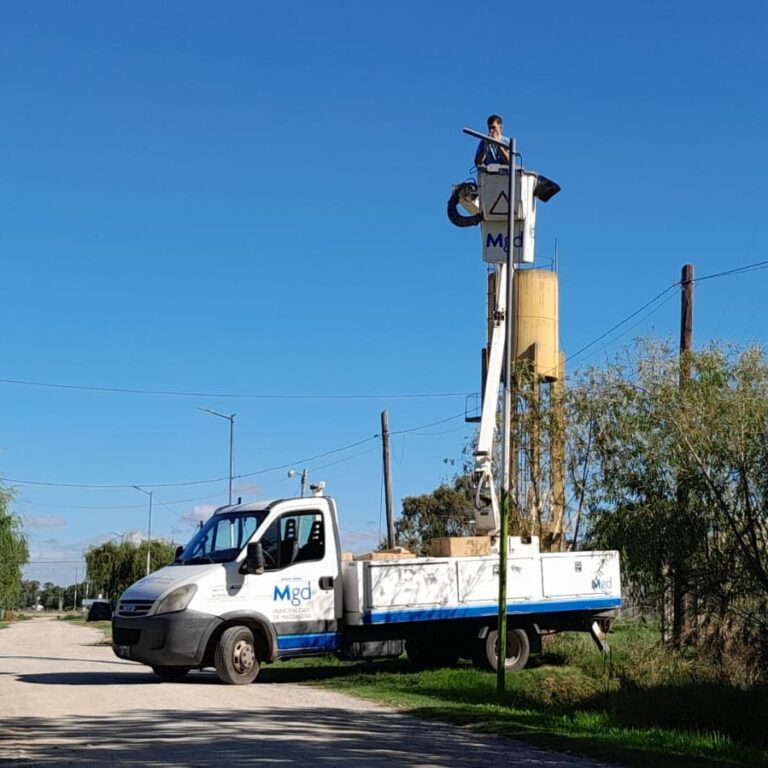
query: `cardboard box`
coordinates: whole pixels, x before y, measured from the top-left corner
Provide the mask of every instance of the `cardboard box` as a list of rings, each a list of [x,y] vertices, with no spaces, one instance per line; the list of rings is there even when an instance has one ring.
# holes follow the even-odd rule
[[[415,555],[405,548],[401,547],[397,547],[391,550],[383,550],[361,554],[354,557],[355,560],[391,560],[415,558]]]
[[[442,557],[450,556],[451,557],[474,556],[487,555],[491,553],[491,544],[490,537],[484,536],[476,536],[474,537],[448,537],[432,539],[429,546],[429,552],[431,556]]]
[[[351,561],[353,560],[353,554],[350,552],[342,552],[341,555],[341,560],[342,562]]]

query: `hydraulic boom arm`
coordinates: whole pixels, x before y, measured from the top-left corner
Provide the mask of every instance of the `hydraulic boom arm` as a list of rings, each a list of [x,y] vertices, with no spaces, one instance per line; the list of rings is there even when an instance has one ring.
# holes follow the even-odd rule
[[[474,465],[476,532],[480,535],[489,535],[496,538],[499,534],[500,520],[499,504],[493,473],[494,440],[503,363],[504,359],[507,316],[506,297],[506,265],[501,264],[498,268],[493,326],[482,405],[481,419]]]

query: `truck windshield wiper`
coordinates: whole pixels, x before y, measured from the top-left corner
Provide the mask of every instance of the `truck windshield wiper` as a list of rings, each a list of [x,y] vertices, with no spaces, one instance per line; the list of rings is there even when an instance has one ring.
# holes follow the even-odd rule
[[[203,556],[199,556],[179,561],[183,564],[212,563],[216,563],[212,557],[205,555],[201,555]]]

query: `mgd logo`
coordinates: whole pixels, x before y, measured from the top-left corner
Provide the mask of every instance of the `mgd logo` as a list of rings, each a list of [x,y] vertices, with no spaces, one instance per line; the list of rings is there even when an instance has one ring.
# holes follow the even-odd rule
[[[501,233],[494,235],[491,233],[486,234],[486,248],[502,248],[505,253],[508,249],[508,236]],[[513,242],[515,248],[523,248],[523,237],[521,232],[515,235]]]
[[[606,579],[602,580],[598,578],[594,578],[592,581],[592,589],[596,591],[610,592],[612,588],[612,579]]]
[[[305,586],[301,587],[292,587],[287,583],[281,590],[279,586],[274,586],[274,601],[288,600],[292,606],[299,606],[303,601],[311,599],[312,594],[309,580]]]

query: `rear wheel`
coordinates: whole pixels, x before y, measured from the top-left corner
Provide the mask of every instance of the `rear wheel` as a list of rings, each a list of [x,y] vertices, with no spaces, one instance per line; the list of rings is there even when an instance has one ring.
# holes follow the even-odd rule
[[[187,667],[167,666],[153,666],[152,669],[155,674],[162,680],[168,682],[178,681],[184,678],[191,669]]]
[[[505,670],[510,671],[518,671],[523,669],[527,664],[530,654],[530,641],[524,629],[508,629],[506,639]],[[487,632],[486,638],[478,640],[473,658],[474,663],[478,666],[496,671],[498,667],[498,632],[495,628]]]
[[[229,684],[247,684],[253,682],[257,676],[260,668],[253,635],[250,629],[244,626],[234,626],[225,630],[219,639],[214,656],[214,664],[217,675],[222,682]]]

